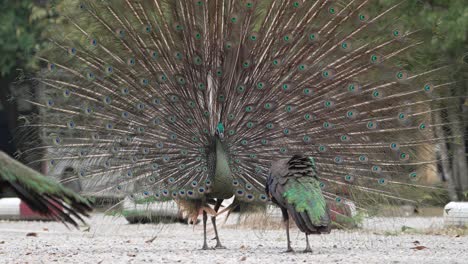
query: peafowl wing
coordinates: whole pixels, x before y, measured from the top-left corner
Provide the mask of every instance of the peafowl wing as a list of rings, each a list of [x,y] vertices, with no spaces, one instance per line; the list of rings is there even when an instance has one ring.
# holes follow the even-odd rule
[[[66,224],[67,223],[78,226],[77,222],[74,218],[84,222],[82,216],[87,216],[92,209],[89,201],[75,193],[63,187],[59,184],[20,163],[1,151],[0,154],[0,191],[4,191],[8,188],[12,189],[31,209],[44,215],[49,216]]]

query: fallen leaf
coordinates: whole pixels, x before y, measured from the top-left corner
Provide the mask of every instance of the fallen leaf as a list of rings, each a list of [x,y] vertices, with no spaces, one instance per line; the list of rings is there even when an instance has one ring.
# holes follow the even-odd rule
[[[5,241],[0,241],[0,244],[5,244]]]
[[[417,240],[412,242],[414,243],[412,244],[416,244],[414,245],[419,244],[421,243]]]
[[[418,250],[420,250],[429,249],[427,247],[423,246],[417,246],[410,249]]]
[[[49,229],[47,228],[43,228],[43,231],[49,231]]]
[[[242,256],[240,259],[240,261],[244,261],[248,258],[246,256]]]
[[[127,253],[127,256],[132,257],[136,257],[136,254],[134,253]]]
[[[34,232],[29,232],[31,233],[27,233],[26,236],[28,237],[32,236],[30,237],[37,237],[38,235],[38,234]]]

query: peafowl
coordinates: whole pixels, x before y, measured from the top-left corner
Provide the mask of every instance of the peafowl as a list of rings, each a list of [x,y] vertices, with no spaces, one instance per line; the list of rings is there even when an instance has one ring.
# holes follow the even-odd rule
[[[287,239],[287,252],[293,252],[291,245],[289,231],[289,213],[291,215],[299,229],[306,234],[306,248],[303,252],[312,252],[308,238],[308,234],[326,234],[331,232],[331,222],[326,200],[321,190],[320,181],[317,175],[314,159],[296,155],[289,159],[284,159],[276,161],[272,166],[266,184],[266,193],[270,196],[271,200],[281,208],[286,229]]]
[[[31,155],[37,150],[43,150],[36,160],[51,166],[73,166],[78,172],[67,180],[79,180],[94,188],[97,194],[105,192],[121,193],[141,202],[174,200],[194,218],[202,214],[205,233],[203,248],[207,250],[206,229],[208,215],[212,216],[218,248],[222,248],[215,221],[223,200],[235,196],[236,203],[264,204],[270,200],[265,190],[269,170],[272,165],[272,177],[282,183],[275,189],[268,189],[273,198],[291,214],[305,233],[328,232],[328,219],[323,200],[338,205],[352,200],[360,210],[371,210],[381,204],[418,203],[435,188],[428,185],[427,178],[436,168],[435,146],[447,139],[434,136],[433,128],[447,125],[446,117],[434,122],[434,115],[445,117],[446,109],[457,109],[457,99],[446,92],[453,83],[446,79],[448,67],[436,65],[427,71],[422,71],[407,63],[405,56],[417,54],[418,47],[425,45],[418,30],[411,31],[402,27],[396,14],[399,3],[379,9],[372,0],[333,1],[249,0],[126,1],[122,0],[82,1],[65,0],[55,7],[60,16],[57,25],[50,26],[50,46],[37,55],[45,68],[36,79],[42,92],[30,102],[41,108],[40,115],[29,117],[28,126],[41,129],[42,144],[24,153]],[[309,178],[283,179],[286,159],[291,169],[306,163]],[[302,204],[317,203],[318,215],[303,224]],[[296,156],[313,158],[315,165],[311,167],[310,162]],[[294,198],[296,192],[305,194]]]
[[[74,217],[84,223],[82,216],[89,216],[88,213],[92,210],[90,201],[63,187],[59,184],[29,168],[0,151],[0,194],[11,189],[15,193],[33,210],[44,215],[60,221],[65,224],[69,223],[77,228],[78,224]]]

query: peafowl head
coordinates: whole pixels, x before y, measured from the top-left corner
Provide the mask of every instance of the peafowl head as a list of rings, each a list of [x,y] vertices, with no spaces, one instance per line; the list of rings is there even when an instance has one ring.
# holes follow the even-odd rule
[[[315,161],[313,157],[309,156],[308,157],[308,158],[311,163],[314,168],[315,166]]]
[[[219,138],[222,142],[224,138],[224,126],[222,122],[219,122],[216,129],[216,134]]]

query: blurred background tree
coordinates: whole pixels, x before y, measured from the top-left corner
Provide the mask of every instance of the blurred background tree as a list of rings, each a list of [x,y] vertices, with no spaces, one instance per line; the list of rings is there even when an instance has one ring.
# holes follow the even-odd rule
[[[31,86],[27,92],[20,92],[12,90],[12,83],[23,75],[24,71],[34,72],[37,64],[34,54],[44,43],[43,32],[47,26],[55,23],[51,1],[41,0],[2,0],[0,8],[0,149],[12,154],[17,151],[18,145],[14,140],[12,136],[18,124],[18,116],[32,112],[32,108],[21,108],[19,97],[28,97],[27,93],[35,93]],[[468,93],[468,6],[465,0],[410,0],[402,2],[400,7],[392,12],[399,12],[400,22],[410,29],[420,30],[426,42],[418,47],[418,56],[407,58],[412,67],[420,67],[426,69],[433,66],[449,65],[450,70],[447,77],[453,80],[454,84],[448,92],[457,100],[465,100]],[[460,138],[442,145],[438,151],[441,161],[439,165],[439,175],[449,183],[451,199],[464,199],[463,192],[468,190],[467,141]],[[468,101],[465,101],[464,109],[456,109],[450,108],[442,115],[433,117],[449,121],[454,125],[438,128],[435,132],[441,135],[468,134]],[[392,0],[374,0],[372,8],[382,8],[398,1]],[[56,0],[65,4],[68,0]]]
[[[50,16],[50,12],[44,1],[20,0],[11,1],[7,0],[2,0],[0,7],[0,111],[0,148],[10,154],[13,154],[17,149],[17,144],[12,136],[17,128],[19,115],[31,111],[31,107],[20,103],[16,95],[21,95],[12,84],[21,77],[24,71],[29,71],[36,68],[36,61],[34,58],[34,51],[39,49],[43,42],[42,33],[45,28],[48,24]]]
[[[440,137],[454,135],[466,135],[468,131],[468,102],[466,98],[468,94],[468,7],[466,0],[418,0],[414,1],[403,1],[399,10],[401,23],[410,29],[421,30],[426,42],[418,47],[417,58],[408,58],[413,67],[421,67],[426,69],[434,65],[450,65],[447,78],[453,81],[454,83],[447,95],[464,101],[463,109],[448,108],[444,116],[434,116],[435,119],[444,120],[451,122],[451,126],[435,128],[435,133]],[[439,165],[441,177],[448,182],[452,201],[467,199],[463,192],[468,191],[468,179],[467,154],[468,146],[466,137],[447,142],[438,148],[439,156],[442,160]],[[388,0],[380,0],[379,4],[387,4],[396,1]]]

